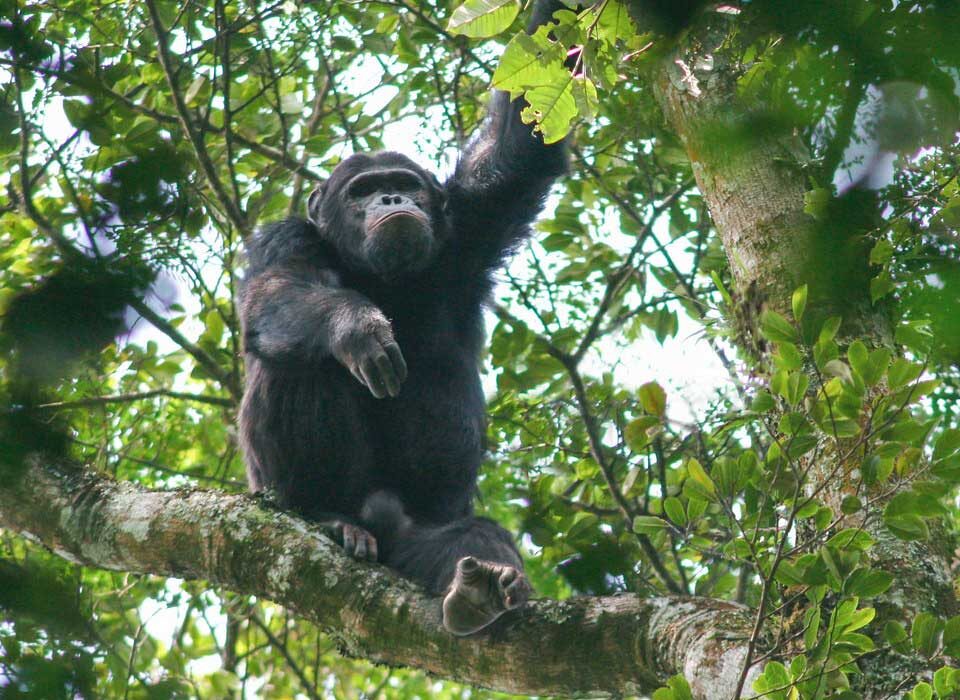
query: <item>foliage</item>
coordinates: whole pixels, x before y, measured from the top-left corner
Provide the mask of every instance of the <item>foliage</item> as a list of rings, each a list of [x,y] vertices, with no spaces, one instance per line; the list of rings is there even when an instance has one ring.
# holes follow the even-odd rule
[[[960,619],[922,599],[910,620],[883,619],[884,596],[899,585],[895,572],[873,566],[877,528],[896,539],[951,547],[960,477],[958,256],[957,13],[950,3],[929,1],[817,3],[754,2],[723,16],[737,84],[749,112],[714,138],[732,150],[764,133],[801,143],[783,161],[809,184],[806,209],[830,233],[868,243],[870,300],[893,317],[896,343],[885,343],[823,310],[821,300],[806,286],[756,320],[768,356],[737,348],[744,305],[680,139],[666,127],[650,86],[658,66],[683,33],[668,32],[653,3],[610,0],[558,12],[559,27],[522,35],[523,14],[514,1],[340,3],[0,1],[0,307],[5,316],[0,364],[0,485],[38,434],[90,466],[141,484],[244,489],[234,431],[241,343],[235,307],[244,238],[260,223],[299,212],[311,187],[349,152],[404,145],[424,163],[449,172],[449,155],[477,126],[491,84],[530,101],[523,115],[551,141],[574,132],[572,174],[556,191],[536,236],[507,270],[492,309],[485,379],[490,401],[490,459],[484,470],[478,509],[520,534],[532,581],[541,595],[690,593],[747,604],[772,636],[753,635],[751,661],[766,662],[753,690],[772,698],[852,698],[859,660],[881,653],[921,656],[932,672],[910,691],[912,698],[953,697],[959,688]],[[275,605],[196,583],[104,572],[66,564],[10,531],[0,536],[0,697],[496,697],[490,693],[341,657],[334,641]],[[728,373],[708,397],[678,378],[642,375],[643,358],[696,342]],[[686,680],[667,680],[655,698],[689,698]],[[699,21],[703,9],[667,23]],[[840,482],[839,494],[811,486]],[[120,312],[102,299],[131,304]]]

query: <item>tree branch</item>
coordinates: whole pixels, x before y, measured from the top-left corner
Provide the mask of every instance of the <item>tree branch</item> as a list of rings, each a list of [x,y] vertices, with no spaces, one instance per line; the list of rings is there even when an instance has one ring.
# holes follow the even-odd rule
[[[192,401],[226,407],[234,407],[236,402],[228,398],[162,389],[141,392],[84,398],[68,401],[63,401],[38,404],[32,409],[75,409],[122,403],[129,403],[159,397],[165,397],[179,400]]]
[[[697,698],[733,697],[751,622],[741,605],[701,598],[665,596],[642,599],[634,595],[537,601],[506,615],[486,633],[465,638],[452,637],[442,629],[440,601],[381,567],[351,561],[316,527],[288,514],[262,508],[256,498],[199,490],[169,491],[150,490],[83,471],[61,461],[49,464],[36,454],[28,458],[19,474],[0,489],[0,525],[41,543],[68,561],[106,569],[206,580],[224,588],[273,600],[317,624],[338,643],[343,654],[386,664],[418,668],[444,678],[514,693],[533,694],[648,694],[674,673],[684,673]]]
[[[131,302],[131,307],[141,316],[166,335],[190,355],[238,401],[242,391],[235,378],[214,359],[209,353],[190,341],[171,324],[147,305],[144,301],[138,300]]]

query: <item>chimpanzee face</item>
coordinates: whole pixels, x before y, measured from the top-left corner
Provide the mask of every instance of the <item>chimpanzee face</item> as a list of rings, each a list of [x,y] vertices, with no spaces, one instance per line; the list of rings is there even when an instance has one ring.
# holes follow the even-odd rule
[[[372,156],[356,155],[347,159],[336,168],[328,181],[312,193],[308,206],[309,218],[319,227],[323,235],[334,244],[347,263],[361,270],[373,273],[385,279],[401,278],[423,270],[434,258],[445,237],[445,224],[442,214],[442,193],[435,178],[404,156],[387,152]]]

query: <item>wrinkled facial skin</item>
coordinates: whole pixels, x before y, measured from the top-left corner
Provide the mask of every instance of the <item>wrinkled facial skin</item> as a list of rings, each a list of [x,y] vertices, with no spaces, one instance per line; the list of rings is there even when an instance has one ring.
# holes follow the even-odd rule
[[[422,271],[435,257],[444,233],[443,217],[439,212],[441,194],[433,179],[424,171],[404,157],[394,154],[382,154],[378,156],[353,156],[337,167],[327,184],[310,196],[309,217],[352,266],[386,279],[402,278]]]

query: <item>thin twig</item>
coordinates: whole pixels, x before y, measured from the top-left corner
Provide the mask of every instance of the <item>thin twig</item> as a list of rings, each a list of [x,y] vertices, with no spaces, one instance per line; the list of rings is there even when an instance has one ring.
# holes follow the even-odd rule
[[[86,398],[69,401],[43,403],[30,407],[34,409],[75,409],[121,403],[129,403],[159,397],[165,397],[226,407],[232,407],[236,405],[232,399],[220,397],[182,392],[163,389],[159,389],[144,392]]]

